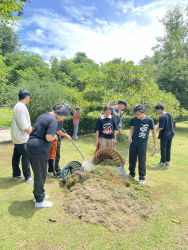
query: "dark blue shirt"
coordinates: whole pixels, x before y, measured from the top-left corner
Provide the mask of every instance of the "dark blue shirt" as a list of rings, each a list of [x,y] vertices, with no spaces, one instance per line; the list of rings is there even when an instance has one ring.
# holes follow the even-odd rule
[[[159,128],[163,128],[163,129],[159,131],[159,136],[157,137],[162,138],[173,137],[174,135],[173,121],[173,117],[172,117],[171,113],[167,113],[169,112],[166,113],[161,115],[159,119]]]
[[[135,128],[133,133],[132,140],[133,145],[138,146],[142,144],[146,145],[148,141],[148,137],[150,129],[153,130],[155,130],[155,127],[153,119],[151,117],[147,116],[146,117],[144,120],[137,119],[137,117],[135,116],[131,118],[130,122],[130,126],[134,126],[134,128]]]
[[[117,125],[115,121],[115,118],[112,116],[111,116],[108,118],[104,118],[104,117],[102,114],[98,119],[96,125],[96,131],[99,131],[99,137],[102,137],[106,139],[114,139],[114,130],[118,130]]]
[[[57,121],[55,117],[49,113],[45,113],[38,117],[35,124],[34,124],[32,132],[27,143],[27,150],[29,153],[42,154],[48,154],[50,149],[51,143],[46,140],[46,135],[52,135],[54,136],[57,130]]]

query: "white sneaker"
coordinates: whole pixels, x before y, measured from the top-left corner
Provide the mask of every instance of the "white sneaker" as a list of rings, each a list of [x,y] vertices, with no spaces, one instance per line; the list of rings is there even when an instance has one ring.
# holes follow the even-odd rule
[[[52,202],[48,202],[44,200],[44,201],[39,203],[37,202],[35,203],[35,207],[39,208],[43,208],[52,207],[53,205],[53,203]]]
[[[145,183],[145,181],[143,180],[139,180],[139,184],[140,184],[144,185]]]
[[[49,195],[45,195],[44,199],[49,199]],[[36,202],[36,200],[37,199],[33,198],[33,202]]]
[[[129,174],[128,176],[131,178],[136,179],[136,175],[134,178],[133,176]]]
[[[26,180],[28,184],[34,184],[34,181],[31,176],[30,178]]]
[[[155,164],[156,166],[161,167],[166,167],[166,164],[161,162],[162,163]]]
[[[24,178],[24,176],[22,175],[18,176],[12,178],[15,180]]]
[[[73,137],[73,139],[78,139],[78,137]]]
[[[165,162],[166,167],[167,166],[170,166],[170,162]]]

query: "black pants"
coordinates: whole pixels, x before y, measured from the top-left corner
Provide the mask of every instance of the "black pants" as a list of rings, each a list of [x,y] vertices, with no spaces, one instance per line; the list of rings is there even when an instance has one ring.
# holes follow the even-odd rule
[[[61,175],[61,169],[59,165],[60,157],[60,153],[61,141],[61,137],[58,136],[57,147],[56,157],[55,162],[55,171],[58,176]],[[53,159],[49,159],[48,164],[49,164],[48,167],[48,172],[53,172],[55,174],[54,172],[53,163],[54,160]]]
[[[145,145],[136,146],[131,143],[129,151],[129,167],[130,175],[134,177],[135,177],[136,172],[135,171],[137,159],[137,155],[138,156],[139,166],[138,164],[139,174],[139,180],[145,180],[146,170],[146,156],[147,144]]]
[[[49,158],[49,154],[36,154],[30,153],[28,152],[29,157],[34,174],[34,191],[33,191],[36,202],[41,202],[44,200],[45,194],[44,185],[46,180],[47,170],[47,163]]]
[[[172,141],[173,137],[168,137],[166,138],[160,138],[160,142],[161,156],[161,161],[162,163],[169,162],[170,162],[171,148]]]
[[[22,168],[23,174],[26,180],[30,178],[31,177],[30,164],[29,158],[26,149],[26,143],[22,143],[24,144],[14,144],[14,150],[12,158],[12,165],[13,173],[13,177],[16,177],[21,175],[21,171],[19,166],[20,162],[20,158],[21,158],[22,166]],[[22,156],[22,158],[20,157]]]

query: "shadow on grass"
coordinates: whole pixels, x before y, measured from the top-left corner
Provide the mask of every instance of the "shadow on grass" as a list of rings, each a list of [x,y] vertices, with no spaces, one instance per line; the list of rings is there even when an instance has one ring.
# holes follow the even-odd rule
[[[12,188],[12,187],[17,185],[24,184],[25,182],[25,180],[14,180],[10,177],[0,177],[0,189],[7,189]]]
[[[158,166],[154,167],[150,167],[148,164],[146,168],[146,169],[152,171],[165,171],[169,169],[166,167],[156,167]]]
[[[10,206],[9,205],[8,211],[12,216],[21,217],[22,217],[26,219],[32,218],[35,212],[36,212],[36,207],[35,209],[34,204],[32,200],[19,201],[17,200],[15,201],[13,201]]]

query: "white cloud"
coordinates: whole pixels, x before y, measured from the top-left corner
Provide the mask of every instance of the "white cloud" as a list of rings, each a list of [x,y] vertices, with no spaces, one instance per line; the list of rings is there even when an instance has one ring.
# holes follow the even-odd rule
[[[45,60],[48,60],[50,56],[55,56],[59,58],[64,55],[68,58],[74,57],[75,53],[79,51],[86,52],[87,56],[93,59],[97,62],[104,62],[120,57],[126,60],[131,60],[137,63],[147,55],[151,57],[152,53],[151,47],[156,45],[156,37],[162,36],[164,31],[162,24],[157,21],[156,16],[160,17],[166,13],[166,2],[161,1],[159,5],[159,1],[138,8],[134,8],[134,1],[124,3],[123,1],[118,1],[117,4],[123,7],[124,11],[130,9],[126,14],[132,15],[132,18],[122,23],[109,22],[95,18],[79,23],[74,23],[69,19],[52,12],[44,10],[36,12],[23,23],[23,27],[28,26],[36,27],[35,31],[29,31],[25,36],[29,42],[36,42],[40,45],[28,46],[28,50],[39,54],[43,56]],[[133,15],[143,15],[144,18],[148,18],[150,22],[144,25],[137,22],[137,20]],[[113,4],[113,0],[108,0],[109,4]]]

